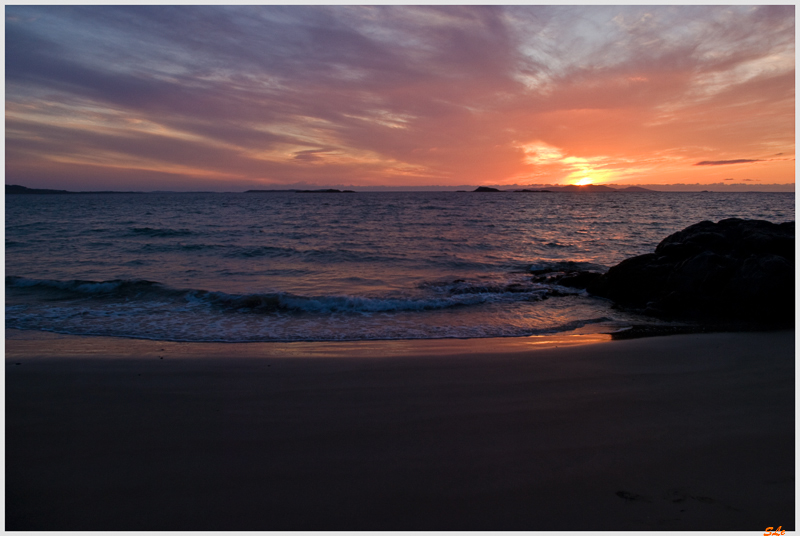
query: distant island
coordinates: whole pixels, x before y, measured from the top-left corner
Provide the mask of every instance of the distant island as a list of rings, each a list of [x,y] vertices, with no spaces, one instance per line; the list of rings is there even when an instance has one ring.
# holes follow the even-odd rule
[[[656,191],[641,187],[633,186],[619,189],[602,185],[568,185],[564,186],[554,186],[543,189],[529,189],[513,190],[513,192],[536,193],[569,192],[656,192]],[[481,186],[471,192],[500,192],[504,191],[496,188]]]
[[[307,190],[287,189],[273,189],[271,190],[248,190],[243,193],[267,193],[284,192],[307,193],[356,193],[352,190],[326,189]]]
[[[552,191],[573,192],[655,192],[655,190],[651,190],[646,188],[633,186],[622,188],[615,188],[607,186],[590,184],[588,185],[570,185],[559,187],[548,187],[548,190]]]

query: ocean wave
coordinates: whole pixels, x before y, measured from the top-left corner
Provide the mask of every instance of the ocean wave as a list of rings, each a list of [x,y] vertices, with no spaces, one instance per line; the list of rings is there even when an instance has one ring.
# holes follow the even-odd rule
[[[295,255],[299,252],[297,249],[289,247],[265,246],[256,246],[254,247],[244,247],[234,248],[232,251],[226,252],[224,256],[230,258],[245,258],[268,257],[287,257]]]
[[[188,236],[194,234],[192,230],[184,229],[156,228],[146,227],[134,227],[130,229],[131,234],[138,236],[155,237],[165,237]]]
[[[351,296],[347,295],[307,296],[283,292],[252,293],[240,294],[198,289],[177,289],[157,282],[139,279],[102,281],[29,279],[15,276],[6,276],[6,288],[34,294],[41,293],[43,298],[115,299],[126,302],[134,300],[163,302],[170,301],[179,306],[204,306],[231,312],[270,313],[288,312],[329,315],[339,313],[364,314],[392,312],[436,310],[498,302],[533,301],[545,299],[547,290],[540,286],[521,287],[511,284],[503,286],[453,283],[446,287],[438,287],[433,295],[421,296]]]
[[[157,282],[139,279],[125,280],[121,279],[104,281],[70,280],[65,281],[42,279],[33,279],[15,276],[6,276],[6,289],[25,289],[53,294],[92,296],[105,297],[113,295],[124,298],[148,295],[176,295],[181,292],[165,286]]]
[[[221,244],[191,243],[174,243],[170,242],[162,243],[156,243],[149,242],[139,245],[138,243],[127,251],[132,254],[139,253],[149,254],[158,253],[186,253],[190,252],[194,253],[198,252],[202,253],[207,252],[213,255],[219,255],[216,252],[230,250],[232,246]]]
[[[422,289],[429,289],[439,293],[451,295],[469,295],[473,294],[488,295],[528,294],[540,298],[550,291],[550,287],[537,282],[532,282],[529,278],[523,279],[516,278],[512,280],[496,281],[488,281],[457,279],[450,281],[444,281],[424,282],[418,286]]]
[[[475,297],[424,298],[420,299],[406,298],[377,298],[354,296],[305,296],[286,293],[234,295],[214,292],[194,292],[189,295],[189,299],[194,299],[227,309],[245,312],[276,312],[285,311],[289,312],[322,314],[351,313],[355,314],[429,310],[442,309],[456,306],[475,305],[487,302],[487,298]]]
[[[542,335],[567,332],[579,329],[588,325],[601,323],[612,322],[615,320],[606,316],[602,317],[583,319],[579,319],[537,330],[536,332],[531,334]]]
[[[223,257],[244,259],[257,258],[294,258],[306,262],[347,263],[353,262],[364,263],[378,263],[402,261],[407,256],[402,253],[395,255],[375,255],[372,251],[356,250],[341,248],[334,249],[320,248],[303,249],[299,248],[276,246],[265,246],[248,246],[232,247],[224,253]]]
[[[573,261],[540,261],[529,266],[528,271],[533,274],[541,274],[555,272],[594,271],[603,273],[607,271],[608,267],[602,265],[589,262]]]

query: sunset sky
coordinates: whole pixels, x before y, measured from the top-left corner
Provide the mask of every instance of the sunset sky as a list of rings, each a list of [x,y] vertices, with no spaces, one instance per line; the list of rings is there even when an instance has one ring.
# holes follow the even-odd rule
[[[354,6],[126,7],[6,6],[6,183],[42,188],[74,189],[235,191],[303,185],[387,186],[545,184],[795,183],[795,100],[794,5],[782,6],[662,6],[360,7]]]

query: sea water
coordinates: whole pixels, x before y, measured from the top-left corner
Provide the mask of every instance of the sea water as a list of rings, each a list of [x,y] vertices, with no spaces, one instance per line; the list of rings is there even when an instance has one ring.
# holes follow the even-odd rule
[[[381,192],[325,193],[270,192],[266,193],[193,193],[6,195],[6,328],[64,333],[184,341],[316,341],[439,338],[516,337],[553,333],[610,332],[638,322],[654,322],[612,308],[612,303],[579,290],[533,281],[532,270],[605,270],[628,257],[651,252],[664,237],[700,221],[738,217],[782,222],[794,220],[794,193],[551,193]]]

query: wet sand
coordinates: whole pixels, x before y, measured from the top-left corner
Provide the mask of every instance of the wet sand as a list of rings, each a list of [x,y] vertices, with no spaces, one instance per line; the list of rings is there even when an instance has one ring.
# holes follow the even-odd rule
[[[716,530],[762,531],[769,526],[794,530],[795,345],[794,332],[698,334],[616,341],[604,337],[380,342],[352,344],[198,344],[64,336],[11,331],[6,333],[6,529],[13,530]]]

